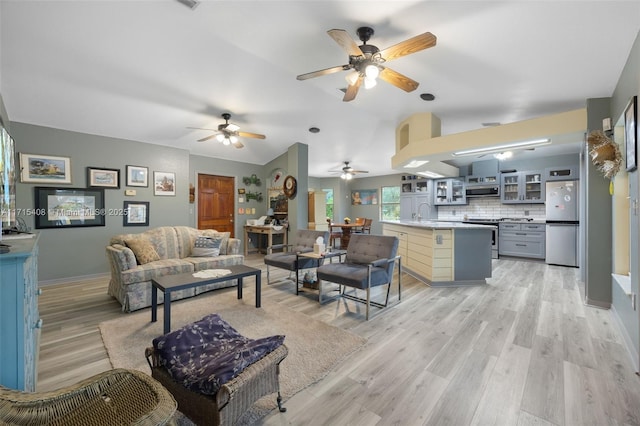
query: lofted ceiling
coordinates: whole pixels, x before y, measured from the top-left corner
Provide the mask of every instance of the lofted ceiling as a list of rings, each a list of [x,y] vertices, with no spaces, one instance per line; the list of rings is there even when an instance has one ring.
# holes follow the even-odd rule
[[[10,120],[14,121],[186,149],[194,154],[265,165],[297,142],[309,145],[309,175],[317,177],[336,176],[327,172],[350,160],[352,167],[371,171],[368,176],[392,174],[391,159],[395,152],[395,126],[417,112],[431,112],[441,118],[443,135],[482,128],[482,123],[509,123],[585,107],[585,99],[611,96],[640,27],[640,2],[630,1],[300,1],[203,1],[193,10],[176,0],[104,1],[6,1],[0,1],[0,89]],[[348,63],[347,54],[325,33],[330,29],[346,29],[357,41],[356,28],[367,25],[376,30],[369,43],[383,49],[427,31],[437,36],[437,46],[395,60],[387,65],[421,84],[410,94],[382,81],[374,89],[360,91],[353,102],[342,102],[346,71],[299,82],[296,75]],[[265,134],[266,140],[244,139],[244,149],[235,149],[214,141],[196,142],[212,133],[187,127],[216,129],[226,111],[242,131]],[[422,101],[421,93],[435,94],[435,101]],[[309,133],[309,127],[319,127],[320,133]],[[526,155],[545,153],[542,148]]]

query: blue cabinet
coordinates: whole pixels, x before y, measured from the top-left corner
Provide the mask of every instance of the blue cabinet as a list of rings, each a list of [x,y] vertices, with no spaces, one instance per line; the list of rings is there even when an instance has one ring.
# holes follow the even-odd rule
[[[37,364],[40,330],[42,323],[39,317],[38,304],[38,296],[39,292],[37,275],[38,243],[38,236],[26,239],[2,240],[11,246],[11,251],[0,255],[0,385],[10,388],[31,392],[35,391],[37,378]]]

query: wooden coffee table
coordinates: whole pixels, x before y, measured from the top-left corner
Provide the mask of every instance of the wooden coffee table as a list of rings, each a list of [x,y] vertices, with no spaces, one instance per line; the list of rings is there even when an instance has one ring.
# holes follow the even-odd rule
[[[243,278],[254,275],[256,288],[255,305],[258,309],[261,305],[261,270],[244,265],[231,265],[233,266],[222,267],[218,269],[229,269],[231,273],[221,276],[213,278],[198,278],[193,276],[193,272],[164,276],[152,280],[152,291],[151,322],[157,322],[157,293],[160,289],[164,295],[164,320],[163,333],[166,334],[170,332],[171,314],[171,293],[175,291],[196,287],[202,285],[237,279],[237,298],[242,299]]]

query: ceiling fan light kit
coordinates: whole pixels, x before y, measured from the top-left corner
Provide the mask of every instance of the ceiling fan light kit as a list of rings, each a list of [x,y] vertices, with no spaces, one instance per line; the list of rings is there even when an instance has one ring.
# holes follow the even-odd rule
[[[327,32],[350,56],[347,64],[303,74],[296,76],[299,81],[343,71],[353,70],[345,77],[348,85],[343,98],[345,102],[352,101],[356,96],[361,85],[368,89],[376,86],[378,77],[387,82],[407,92],[411,92],[417,88],[419,83],[383,65],[388,61],[417,52],[436,45],[436,37],[429,32],[411,38],[381,51],[375,46],[366,43],[375,32],[371,27],[361,27],[357,29],[358,36],[363,44],[359,46],[344,29],[332,29]]]
[[[254,133],[240,131],[240,127],[235,124],[229,123],[231,117],[231,113],[223,113],[222,116],[226,123],[218,125],[216,133],[198,140],[198,142],[204,142],[214,138],[219,142],[226,146],[232,145],[237,148],[242,148],[245,146],[240,141],[239,137],[259,139],[265,139],[266,136]],[[210,129],[191,128],[191,129],[206,130],[212,130]]]
[[[332,172],[339,173],[342,180],[351,180],[354,176],[355,174],[368,173],[370,173],[368,171],[360,170],[355,170],[349,165],[350,161],[344,161],[344,166],[339,170],[332,170]]]

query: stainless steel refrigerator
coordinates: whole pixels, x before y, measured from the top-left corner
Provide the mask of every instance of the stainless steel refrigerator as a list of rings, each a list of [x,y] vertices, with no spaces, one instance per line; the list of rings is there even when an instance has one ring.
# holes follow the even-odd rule
[[[546,183],[546,255],[545,259],[546,263],[560,265],[577,267],[578,266],[579,210],[578,196],[579,180],[553,181]]]

